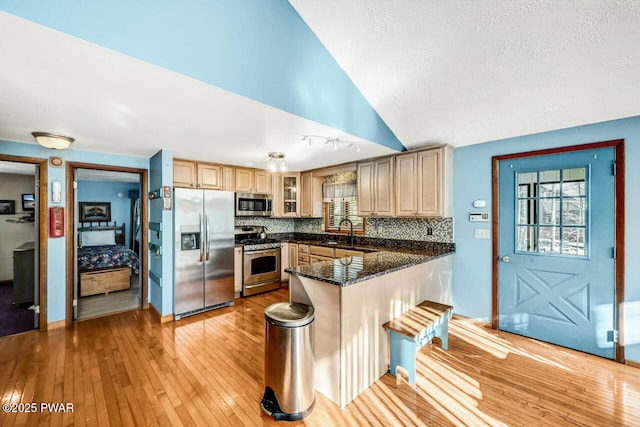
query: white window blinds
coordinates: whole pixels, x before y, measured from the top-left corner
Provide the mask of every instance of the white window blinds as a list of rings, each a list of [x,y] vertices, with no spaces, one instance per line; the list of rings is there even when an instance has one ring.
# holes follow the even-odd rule
[[[355,181],[346,183],[323,183],[323,192],[326,216],[325,231],[337,231],[339,227],[340,222],[346,218],[353,222],[354,231],[364,231],[364,219],[357,216],[357,189]],[[346,221],[340,229],[349,231],[350,227]]]

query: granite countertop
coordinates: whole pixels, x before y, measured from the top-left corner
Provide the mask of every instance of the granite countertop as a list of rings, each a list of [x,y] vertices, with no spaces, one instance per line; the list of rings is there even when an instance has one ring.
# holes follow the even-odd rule
[[[364,255],[331,260],[286,269],[285,271],[290,273],[335,285],[346,286],[416,265],[453,254],[455,250],[455,244],[448,243],[377,239],[361,239],[352,247],[343,242],[333,245],[324,243],[313,236],[280,236],[281,240],[301,244],[308,244],[354,250],[365,251]]]

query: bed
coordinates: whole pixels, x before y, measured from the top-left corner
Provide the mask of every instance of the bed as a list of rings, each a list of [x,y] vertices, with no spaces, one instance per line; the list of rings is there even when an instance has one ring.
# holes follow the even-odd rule
[[[77,259],[79,275],[79,293],[81,297],[105,293],[129,288],[131,273],[139,274],[139,258],[135,252],[125,246],[125,224],[119,226],[115,225],[104,225],[88,227],[79,227],[78,232],[78,255]]]

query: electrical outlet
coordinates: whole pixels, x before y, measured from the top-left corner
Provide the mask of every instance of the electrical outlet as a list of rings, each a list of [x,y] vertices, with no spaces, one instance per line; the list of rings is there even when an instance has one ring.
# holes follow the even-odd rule
[[[427,230],[427,235],[429,235],[429,236],[433,235],[433,231],[432,227],[428,227]]]

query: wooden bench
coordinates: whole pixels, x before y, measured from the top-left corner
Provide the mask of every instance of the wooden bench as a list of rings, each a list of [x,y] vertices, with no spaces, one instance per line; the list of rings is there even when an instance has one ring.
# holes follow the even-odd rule
[[[390,335],[390,372],[392,376],[397,376],[397,367],[400,366],[407,370],[410,384],[415,384],[416,370],[416,356],[418,351],[435,337],[440,337],[444,351],[448,349],[448,322],[452,312],[452,306],[429,301],[423,301],[414,308],[383,325]]]

